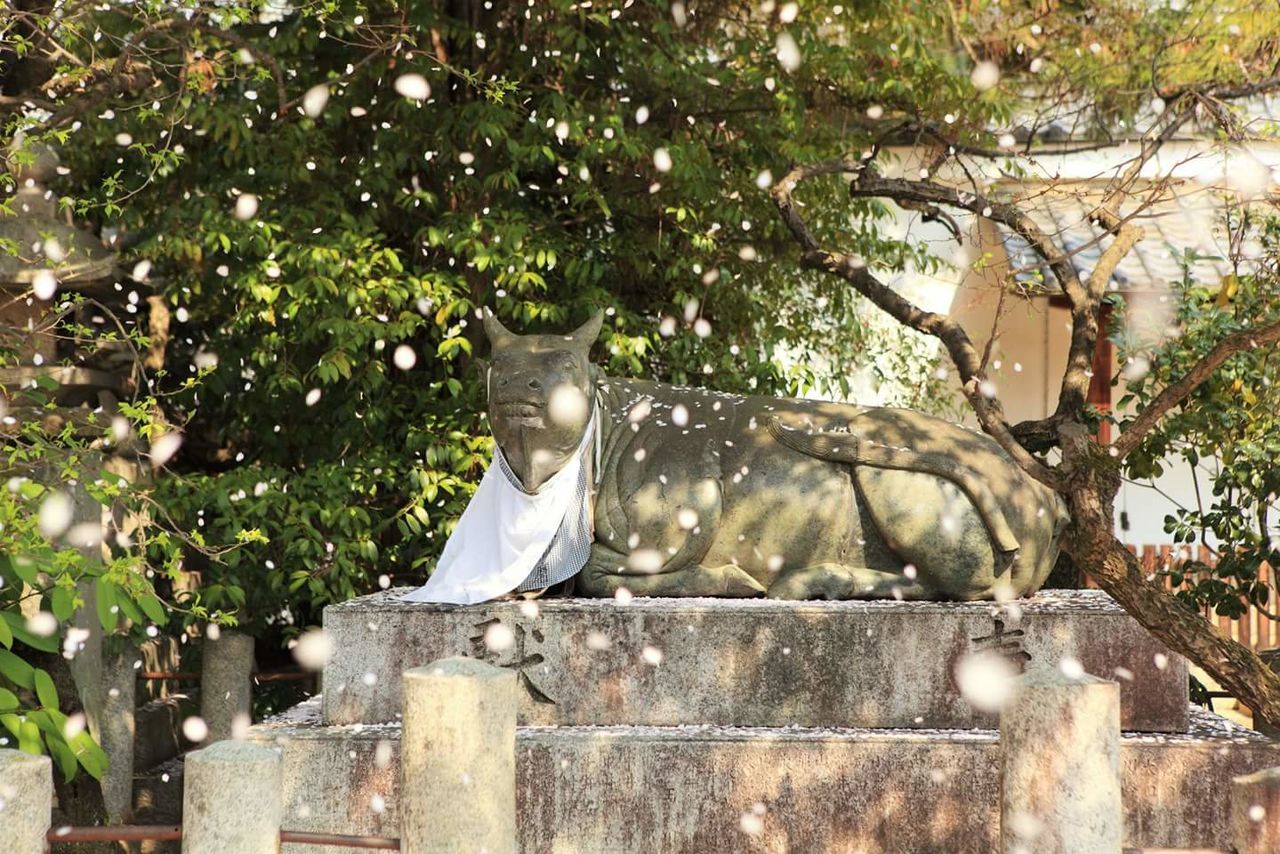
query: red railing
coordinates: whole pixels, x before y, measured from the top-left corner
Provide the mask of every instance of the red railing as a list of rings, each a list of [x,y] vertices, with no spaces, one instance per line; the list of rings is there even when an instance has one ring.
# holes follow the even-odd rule
[[[1259,568],[1259,581],[1271,588],[1268,599],[1261,607],[1246,602],[1246,613],[1238,619],[1218,615],[1208,608],[1203,609],[1205,616],[1225,635],[1256,651],[1280,647],[1280,623],[1268,615],[1280,613],[1280,598],[1275,587],[1277,577],[1274,568],[1265,563]],[[1193,557],[1211,567],[1217,562],[1213,552],[1205,546],[1148,545],[1128,545],[1129,550],[1137,555],[1146,575],[1151,577],[1164,570],[1174,569]],[[1172,589],[1171,579],[1167,576],[1159,576],[1166,588]],[[1086,575],[1086,586],[1093,588],[1099,586]]]
[[[125,842],[156,841],[181,841],[183,828],[179,825],[120,825],[114,826],[72,827],[66,826],[50,829],[46,838],[49,843]],[[399,840],[394,838],[315,833],[282,830],[279,835],[281,844],[286,843],[398,851],[400,847]]]
[[[291,671],[257,672],[251,673],[251,677],[256,683],[291,681],[300,681],[315,680],[318,675],[314,672],[289,670]],[[200,681],[202,677],[200,673],[193,671],[138,671],[138,679],[156,681],[162,680],[185,681]]]

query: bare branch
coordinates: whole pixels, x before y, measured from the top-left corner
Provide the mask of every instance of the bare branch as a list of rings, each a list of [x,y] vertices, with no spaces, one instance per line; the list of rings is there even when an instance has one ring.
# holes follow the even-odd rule
[[[16,96],[0,95],[0,107],[22,108],[31,107],[52,111],[58,107],[55,103],[39,98],[27,96]]]
[[[61,98],[71,91],[84,90],[81,94],[53,115],[45,125],[51,129],[67,124],[97,104],[123,94],[136,94],[154,83],[155,78],[151,69],[145,66],[130,66],[118,74],[103,67],[95,67],[87,76],[77,78],[73,84],[69,82],[63,90],[54,89],[56,95]]]
[[[1110,449],[1114,457],[1122,458],[1134,450],[1146,434],[1150,432],[1166,414],[1180,403],[1232,356],[1246,350],[1276,344],[1280,339],[1280,320],[1264,327],[1236,332],[1222,339],[1177,381],[1165,387],[1112,444]]]
[[[795,168],[773,186],[771,195],[787,227],[803,248],[802,265],[811,269],[821,270],[843,278],[856,290],[903,325],[939,339],[946,348],[959,373],[963,391],[980,424],[1025,471],[1052,488],[1061,486],[1060,475],[1031,454],[1013,438],[998,400],[983,393],[981,357],[963,327],[947,315],[925,311],[880,281],[852,257],[822,249],[798,213],[792,194],[800,181],[815,176],[846,173],[860,167],[856,161],[844,159]]]
[[[1069,258],[1035,222],[1015,205],[934,182],[883,178],[869,171],[851,182],[849,192],[852,197],[880,197],[903,201],[949,206],[983,216],[1007,227],[1025,240],[1052,270],[1066,293],[1082,300],[1085,295],[1084,286]]]
[[[1235,100],[1247,98],[1280,90],[1280,74],[1274,74],[1268,78],[1252,83],[1205,88],[1194,85],[1167,88],[1158,92],[1159,96],[1167,102],[1188,95],[1201,95],[1221,100]]]

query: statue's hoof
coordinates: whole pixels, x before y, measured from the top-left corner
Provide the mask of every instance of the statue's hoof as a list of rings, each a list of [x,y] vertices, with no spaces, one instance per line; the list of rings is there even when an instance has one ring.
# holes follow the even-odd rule
[[[762,584],[739,567],[731,565],[727,565],[718,569],[724,580],[724,589],[723,596],[737,598],[753,598],[766,594],[766,589]]]

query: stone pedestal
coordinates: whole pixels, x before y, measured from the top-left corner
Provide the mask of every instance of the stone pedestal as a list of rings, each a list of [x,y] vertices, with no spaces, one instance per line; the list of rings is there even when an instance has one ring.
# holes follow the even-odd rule
[[[395,590],[325,608],[324,627],[336,651],[324,670],[324,716],[329,724],[392,722],[401,710],[400,672],[449,656],[472,656],[518,673],[521,691],[520,722],[529,725],[680,725],[905,727],[910,728],[996,728],[997,715],[974,708],[962,697],[954,676],[955,663],[972,651],[990,650],[1006,656],[1017,666],[1056,666],[1064,657],[1079,661],[1085,670],[1120,682],[1122,726],[1133,731],[1181,732],[1187,727],[1187,671],[1185,661],[1158,643],[1102,591],[1048,591],[1004,609],[987,603],[636,599],[625,605],[611,600],[566,599],[456,607],[401,603]]]
[[[282,766],[280,752],[273,748],[241,741],[221,741],[206,748],[186,754],[184,769],[182,852],[186,854],[278,854],[280,849],[279,834],[282,818]]]
[[[522,854],[586,851],[724,852],[873,851],[987,854],[1000,849],[1002,751],[996,714],[975,709],[964,700],[953,676],[958,662],[976,650],[990,651],[1026,669],[1077,665],[1120,683],[1117,717],[1126,730],[1107,762],[1118,762],[1122,844],[1135,848],[1228,848],[1231,778],[1280,763],[1280,744],[1187,706],[1186,664],[1156,643],[1101,591],[1052,591],[1002,608],[990,603],[794,602],[703,600],[561,600],[454,607],[403,604],[390,592],[329,607],[323,620],[334,650],[325,673],[325,694],[251,730],[250,739],[283,749],[286,827],[315,832],[399,837],[408,799],[422,793],[423,772],[401,767],[401,718],[453,720],[456,710],[422,711],[403,694],[402,671],[461,654],[507,671],[519,697],[515,750],[517,843]],[[289,845],[285,854],[333,854],[333,850]]]
[[[516,736],[517,810],[520,851],[529,854],[568,852],[845,852],[987,854],[999,850],[1001,745],[996,730],[864,729],[588,726],[584,727],[520,727]],[[1194,708],[1190,732],[1178,735],[1126,733],[1119,740],[1125,847],[1230,850],[1230,780],[1235,776],[1280,764],[1280,744]],[[251,730],[253,740],[281,747],[284,754],[286,827],[315,832],[399,836],[400,725],[324,726],[316,699]],[[285,854],[331,854],[338,849],[285,845]]]
[[[50,827],[53,792],[52,763],[48,756],[35,756],[16,750],[0,748],[0,843],[0,849],[7,854],[43,854],[46,850],[46,836]]]
[[[1028,673],[1017,680],[1011,697],[1001,711],[1001,850],[1006,854],[1072,854],[1086,851],[1101,854],[1120,854],[1123,829],[1120,770],[1120,722],[1118,685],[1086,674],[1070,676],[1049,668]]]
[[[254,638],[243,633],[222,629],[217,638],[205,637],[202,649],[203,662],[201,673],[201,716],[208,727],[207,744],[241,735],[247,730],[251,721],[252,697],[252,676],[254,656]]]

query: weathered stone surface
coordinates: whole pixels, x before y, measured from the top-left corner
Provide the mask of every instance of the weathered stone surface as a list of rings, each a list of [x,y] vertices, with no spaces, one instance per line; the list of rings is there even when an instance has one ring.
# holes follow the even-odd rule
[[[531,727],[517,730],[518,814],[521,852],[741,852],[878,851],[988,854],[998,848],[1000,744],[996,731],[686,727]],[[1126,846],[1145,848],[1228,848],[1230,783],[1233,776],[1280,764],[1280,744],[1195,709],[1191,733],[1181,735],[1123,734],[1120,751]],[[283,747],[285,767],[286,828],[301,830],[395,836],[398,832],[397,786],[400,727],[394,724],[329,727],[319,724],[319,702],[311,701],[251,731],[251,738]],[[334,850],[284,846],[287,854],[331,854]]]
[[[254,659],[254,639],[249,635],[224,629],[215,637],[205,637],[202,648],[201,694],[201,715],[208,728],[207,744],[239,735],[248,728],[251,720],[252,686],[251,678]]]
[[[183,795],[183,830],[182,851],[186,854],[276,854],[280,849],[279,837],[282,815],[282,761],[279,749],[245,741],[226,740],[187,754],[184,764]],[[331,782],[315,780],[318,786]]]
[[[520,672],[522,725],[682,725],[910,727],[996,727],[995,715],[972,708],[961,696],[952,673],[957,661],[972,650],[995,648],[1030,662],[1055,664],[1064,656],[1074,657],[1089,672],[1120,681],[1122,726],[1127,730],[1177,732],[1187,728],[1187,676],[1185,660],[1170,653],[1101,591],[1046,591],[1016,604],[1020,616],[987,603],[803,602],[704,599],[560,600],[453,607],[403,603],[395,590],[325,608],[324,625],[336,651],[324,671],[324,715],[328,723],[375,723],[395,720],[401,709],[399,673],[445,656],[468,655]]]
[[[0,749],[0,849],[7,854],[43,854],[46,849],[45,838],[50,826],[53,794],[52,763],[48,756],[34,756],[14,749]]]
[[[1235,778],[1232,785],[1231,810],[1232,838],[1234,849],[1239,854],[1272,854],[1280,850],[1280,767],[1274,767]]]
[[[512,854],[516,849],[515,743],[517,696],[516,674],[470,658],[448,658],[402,674],[405,705],[401,757],[401,817],[400,850],[406,854],[448,854],[471,850],[480,854]]]
[[[1019,677],[1000,717],[1001,765],[1001,848],[1007,854],[1072,854],[1083,851],[1120,854],[1123,825],[1120,776],[1120,724],[1118,684],[1086,674],[1070,677],[1057,668],[1041,668]]]
[[[109,765],[101,780],[103,798],[108,818],[113,823],[126,823],[131,813],[133,781],[135,766],[135,724],[137,673],[135,666],[140,660],[137,650],[130,645],[115,652],[103,652],[101,682],[102,691],[99,738],[101,745],[109,760]]]

